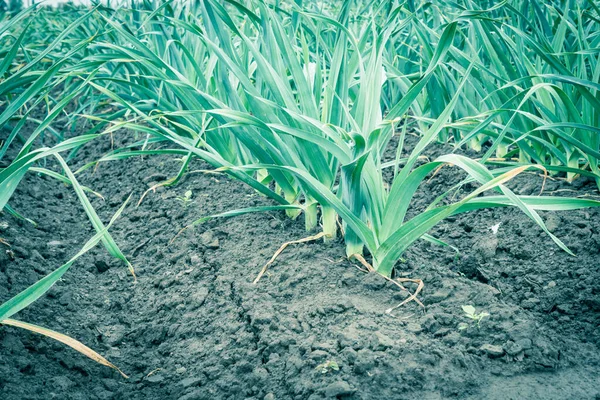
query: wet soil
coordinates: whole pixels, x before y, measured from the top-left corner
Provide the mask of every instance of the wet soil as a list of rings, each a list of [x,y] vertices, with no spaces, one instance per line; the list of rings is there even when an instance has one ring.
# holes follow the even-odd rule
[[[222,211],[270,203],[247,187],[222,175],[191,172],[179,185],[149,193],[138,208],[135,203],[149,186],[176,174],[180,162],[166,156],[105,163],[79,174],[79,181],[102,194],[105,200],[90,196],[99,214],[106,222],[132,192],[134,200],[111,230],[113,236],[135,267],[138,282],[99,246],[80,259],[48,295],[14,317],[68,334],[100,352],[130,376],[128,380],[52,340],[11,327],[0,326],[0,399],[333,399],[600,399],[600,214],[597,209],[542,214],[550,229],[578,255],[573,257],[560,250],[532,221],[514,209],[485,210],[447,219],[430,233],[460,250],[419,242],[407,251],[397,268],[402,277],[423,279],[425,286],[420,296],[425,308],[412,301],[389,314],[385,310],[399,303],[409,295],[375,274],[365,274],[345,258],[342,242],[290,245],[256,286],[252,282],[262,267],[283,242],[307,237],[302,220],[292,221],[280,211],[213,220],[186,231],[169,245],[178,230],[198,218]],[[94,233],[72,189],[50,178],[29,173],[10,202],[16,210],[39,223],[37,227],[0,213],[0,235],[11,247],[0,244],[0,303],[67,261]],[[420,189],[413,209],[423,208],[461,176],[446,166]],[[548,179],[543,192],[559,195],[599,195],[592,182],[581,178],[574,185]],[[510,186],[520,194],[539,194],[543,181],[538,174],[522,174]],[[84,147],[74,164],[97,158],[111,149],[108,138]],[[464,304],[490,314],[477,325],[464,316]],[[178,200],[189,189],[193,194],[189,203]],[[192,172],[208,168],[199,161],[190,168]],[[452,150],[438,145],[434,154]]]

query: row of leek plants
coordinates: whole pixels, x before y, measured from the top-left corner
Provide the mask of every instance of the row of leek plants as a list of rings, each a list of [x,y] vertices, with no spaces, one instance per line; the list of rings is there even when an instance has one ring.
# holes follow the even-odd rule
[[[504,1],[490,6],[489,2],[470,0],[461,5],[445,1],[414,9],[416,16],[411,33],[397,38],[386,60],[388,70],[393,72],[394,84],[400,90],[393,93],[399,98],[406,91],[406,79],[399,73],[409,60],[414,71],[419,59],[429,59],[433,53],[432,43],[440,36],[439,27],[452,21],[460,21],[458,33],[448,55],[448,62],[437,70],[425,89],[428,93],[415,104],[413,115],[421,131],[423,122],[437,118],[463,78],[470,63],[476,66],[446,128],[440,132],[440,141],[454,140],[458,147],[467,145],[477,151],[485,150],[481,161],[495,164],[516,165],[536,163],[553,172],[564,174],[569,182],[581,174],[595,178],[600,187],[600,171],[597,163],[600,158],[600,59],[598,26],[600,14],[595,2]]]
[[[125,128],[147,134],[147,142],[167,142],[173,147],[160,149],[161,154],[187,152],[182,169],[191,157],[199,157],[220,170],[244,182],[275,201],[279,205],[236,212],[284,209],[293,217],[298,210],[304,212],[307,230],[315,228],[320,207],[322,229],[330,238],[337,234],[336,216],[341,217],[348,256],[362,254],[365,246],[371,255],[374,269],[389,277],[402,253],[418,239],[434,240],[426,232],[449,215],[486,207],[517,207],[540,226],[563,250],[569,251],[564,244],[547,230],[537,210],[566,210],[600,205],[593,200],[516,196],[504,183],[533,166],[529,165],[491,171],[478,162],[453,153],[416,168],[417,161],[429,144],[438,138],[461,100],[475,70],[482,73],[473,53],[465,55],[468,65],[447,63],[448,56],[459,51],[454,47],[459,21],[448,22],[434,44],[429,62],[407,81],[407,90],[397,102],[383,101],[387,76],[385,69],[386,52],[409,27],[414,27],[415,13],[402,4],[387,2],[363,10],[346,1],[336,17],[295,6],[283,10],[258,0],[222,3],[211,0],[191,4],[165,3],[142,11],[139,25],[124,28],[117,14],[104,15],[107,25],[120,39],[95,43],[95,54],[89,57],[90,85],[127,113],[103,115],[106,130]],[[405,117],[440,67],[462,74],[453,94],[435,119],[421,118],[422,136],[407,158],[393,161],[396,172],[391,184],[383,179],[384,153],[395,133],[394,126]],[[444,164],[454,164],[482,186],[452,203],[443,194],[424,211],[408,220],[407,211],[418,187],[432,171]],[[157,153],[144,146],[141,150],[122,149],[104,159]],[[465,13],[461,20],[478,18]],[[495,195],[479,196],[490,190]]]
[[[40,326],[14,319],[14,315],[31,305],[47,292],[69,269],[81,256],[101,242],[111,254],[131,266],[107,230],[122,212],[125,204],[117,212],[107,226],[103,224],[91,204],[85,192],[99,195],[79,183],[61,153],[71,153],[98,137],[98,134],[90,133],[67,138],[64,134],[65,127],[73,122],[74,117],[66,114],[74,99],[86,99],[87,106],[91,104],[90,96],[91,90],[85,81],[75,75],[71,69],[85,54],[85,49],[93,39],[86,25],[96,10],[76,11],[76,15],[65,17],[46,9],[37,10],[31,7],[12,17],[0,22],[0,151],[0,210],[19,218],[25,218],[9,206],[9,202],[23,179],[28,172],[54,177],[58,183],[72,186],[97,233],[66,263],[32,285],[0,304],[0,324],[25,329],[57,340],[102,364],[117,369],[114,365],[93,350],[73,338]],[[64,175],[46,167],[46,159],[55,159],[57,167],[63,171]],[[50,132],[53,138],[44,138],[45,132]]]

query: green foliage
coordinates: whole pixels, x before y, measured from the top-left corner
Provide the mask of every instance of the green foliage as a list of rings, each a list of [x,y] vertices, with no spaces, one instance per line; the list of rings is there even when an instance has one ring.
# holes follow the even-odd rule
[[[138,29],[123,28],[132,16],[124,11],[104,19],[114,36],[98,41],[87,63],[93,67],[89,84],[123,112],[102,116],[106,124],[136,131],[173,146],[169,151],[184,148],[188,158],[197,156],[222,171],[246,183],[283,206],[293,205],[303,210],[307,231],[320,223],[328,238],[336,237],[338,215],[342,218],[348,257],[369,250],[375,270],[390,277],[397,260],[408,247],[421,238],[436,240],[426,235],[431,228],[450,215],[483,207],[515,206],[531,218],[566,252],[566,246],[547,230],[537,211],[557,204],[552,197],[532,199],[517,196],[504,184],[532,166],[528,164],[490,171],[480,163],[458,155],[445,155],[430,163],[414,168],[427,146],[444,135],[446,130],[464,123],[447,123],[459,113],[475,111],[468,103],[474,85],[487,95],[497,95],[496,87],[481,88],[486,69],[473,48],[462,51],[465,20],[476,25],[484,14],[501,9],[504,3],[488,11],[435,14],[441,29],[435,30],[424,24],[431,19],[430,11],[412,10],[392,1],[364,8],[345,2],[335,15],[289,5],[283,9],[273,9],[265,1],[230,2],[226,5],[210,0],[201,3],[146,5]],[[482,186],[452,204],[443,193],[428,209],[409,220],[405,216],[419,185],[437,168],[445,164],[453,164]],[[407,124],[412,120],[416,121],[421,138],[407,158],[401,158]],[[399,124],[403,125],[394,162],[385,164],[384,154]],[[598,202],[569,199],[568,208],[599,206]],[[395,175],[390,183],[383,178],[386,167],[394,167]],[[419,42],[424,54],[414,55],[412,40]],[[479,196],[488,190],[497,193],[483,201]],[[439,97],[428,96],[434,90],[449,94]],[[287,209],[288,216],[298,216],[295,210]],[[568,206],[561,202],[556,209]]]
[[[192,196],[193,194],[191,190],[187,190],[183,196],[177,196],[176,199],[177,200],[182,203],[183,206],[186,207],[192,202]]]
[[[535,0],[501,2],[490,7],[488,2],[469,0],[462,6],[448,2],[441,2],[436,6],[421,10],[419,24],[415,31],[419,44],[426,49],[438,34],[432,27],[446,21],[459,21],[459,33],[448,55],[448,63],[435,72],[435,84],[427,87],[428,94],[421,102],[421,112],[414,115],[420,120],[429,112],[434,119],[439,113],[440,108],[453,91],[469,64],[474,63],[478,66],[469,79],[469,83],[454,112],[453,121],[439,138],[447,141],[449,131],[454,131],[453,138],[459,146],[468,145],[478,151],[487,148],[481,160],[492,164],[519,165],[533,162],[544,166],[553,173],[565,173],[569,182],[581,175],[594,176],[600,188],[600,172],[598,165],[600,154],[600,104],[598,94],[600,74],[597,27],[599,8],[591,1],[552,2]],[[397,49],[406,43],[398,43]]]
[[[600,202],[591,199],[516,195],[505,184],[528,169],[544,169],[570,181],[583,174],[600,182],[600,112],[599,11],[594,2],[554,2],[506,0],[493,5],[483,0],[424,2],[407,1],[272,2],[265,0],[208,0],[197,2],[126,2],[109,7],[65,7],[59,12],[38,6],[16,13],[10,5],[10,18],[0,19],[0,188],[0,209],[19,216],[8,203],[27,172],[42,173],[72,186],[97,233],[93,239],[133,269],[86,198],[93,191],[78,184],[77,172],[68,165],[80,147],[102,136],[122,132],[135,135],[134,143],[105,155],[98,162],[142,156],[171,155],[182,160],[178,174],[162,184],[176,185],[196,157],[272,199],[273,205],[232,210],[212,217],[230,217],[252,212],[283,210],[291,219],[303,214],[306,230],[322,229],[330,241],[342,231],[348,257],[364,253],[366,247],[376,271],[389,277],[406,249],[420,239],[441,243],[427,234],[439,221],[456,214],[489,207],[515,207],[529,217],[564,251],[571,251],[546,228],[538,210],[555,211],[600,206]],[[451,165],[477,187],[465,193],[460,185],[442,194],[419,213],[409,213],[412,199],[422,183],[444,165]],[[480,160],[450,153],[423,164],[425,150],[436,140],[483,152]],[[1,306],[5,320],[41,296],[57,274]],[[486,315],[468,307],[466,316],[479,324]],[[410,132],[419,138],[407,153],[405,142]],[[190,190],[177,199],[186,206],[193,201]],[[56,171],[45,164],[53,159]]]
[[[470,305],[466,305],[461,307],[465,313],[465,317],[469,318],[473,322],[471,323],[475,324],[479,329],[481,321],[485,318],[490,316],[490,314],[486,312],[477,313],[475,307]],[[464,323],[459,324],[459,329],[462,330],[466,329],[471,325]]]
[[[339,371],[340,368],[337,362],[333,360],[329,360],[319,365],[315,368],[318,371],[323,374],[325,374],[336,371]]]
[[[23,8],[23,1],[21,0],[8,0],[8,10],[14,15],[20,13]]]
[[[2,134],[0,144],[0,210],[34,223],[11,208],[8,203],[26,173],[31,172],[45,175],[72,186],[97,234],[68,262],[33,285],[0,305],[0,324],[13,326],[47,336],[63,343],[102,364],[117,369],[114,365],[88,347],[69,337],[42,327],[12,319],[12,316],[30,305],[47,292],[75,262],[79,257],[101,242],[112,255],[122,260],[133,273],[133,268],[108,232],[108,228],[123,210],[124,204],[106,227],[100,219],[88,199],[86,193],[98,194],[80,184],[61,153],[68,152],[74,154],[78,148],[100,136],[91,132],[66,139],[63,133],[51,127],[55,122],[67,126],[72,123],[74,116],[65,116],[67,108],[75,98],[83,100],[89,92],[88,84],[69,69],[79,61],[90,41],[90,36],[85,36],[85,26],[94,10],[62,17],[55,13],[55,19],[44,19],[48,10],[28,8],[17,14],[15,10],[17,2],[11,2],[11,17],[0,21],[0,130]],[[56,160],[54,167],[58,167],[65,175],[45,167],[48,158]],[[53,135],[53,145],[45,146],[45,133]],[[22,129],[27,125],[34,127],[24,136]]]

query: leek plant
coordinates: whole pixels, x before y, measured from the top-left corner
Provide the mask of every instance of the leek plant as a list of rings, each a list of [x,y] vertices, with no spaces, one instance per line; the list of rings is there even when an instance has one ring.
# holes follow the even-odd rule
[[[75,176],[60,153],[78,148],[99,136],[99,134],[86,134],[67,139],[51,147],[34,148],[37,139],[65,109],[71,100],[87,87],[86,81],[82,81],[77,84],[48,110],[46,115],[42,121],[31,118],[33,111],[46,99],[48,94],[54,90],[61,90],[63,84],[70,76],[70,72],[61,72],[60,69],[70,62],[75,55],[89,44],[90,39],[84,39],[63,53],[54,54],[55,59],[48,65],[46,59],[55,48],[60,45],[67,35],[87,20],[95,10],[91,10],[75,20],[45,48],[30,58],[23,67],[13,68],[12,64],[18,55],[27,27],[8,49],[0,67],[0,76],[7,74],[0,82],[0,99],[5,98],[6,105],[0,115],[0,128],[10,121],[15,122],[0,150],[0,161],[4,161],[8,150],[14,143],[15,138],[21,138],[22,144],[17,154],[6,167],[0,169],[0,210],[5,209],[19,183],[27,172],[34,167],[38,173],[45,174],[71,184],[78,196],[92,224],[98,232],[105,228],[88,200],[84,188],[78,184]],[[62,176],[43,168],[35,168],[36,163],[54,156],[67,176]],[[102,241],[112,255],[122,260],[131,266],[109,234],[104,234]],[[0,37],[8,32],[11,27],[19,23],[33,11],[31,7],[14,18],[8,20],[0,28]],[[38,122],[37,126],[26,139],[19,136],[20,131],[27,122]]]
[[[42,296],[80,256],[100,242],[134,271],[107,230],[126,205],[122,206],[107,226],[102,223],[86,196],[94,191],[79,184],[68,163],[80,147],[101,136],[126,129],[142,134],[145,138],[100,158],[100,162],[143,155],[170,154],[183,157],[179,173],[162,184],[177,184],[194,156],[245,183],[276,204],[230,211],[219,216],[283,209],[292,219],[302,213],[307,231],[321,225],[322,236],[331,241],[338,233],[339,216],[348,257],[370,253],[373,269],[389,278],[403,252],[419,239],[441,243],[426,233],[447,216],[488,207],[517,207],[536,223],[565,251],[570,250],[546,229],[538,210],[565,210],[600,206],[600,202],[587,199],[517,196],[504,184],[527,169],[537,168],[566,173],[570,181],[579,173],[599,178],[599,119],[598,8],[591,2],[544,3],[534,0],[501,2],[490,7],[483,1],[421,3],[392,1],[376,2],[357,0],[323,5],[257,0],[206,0],[199,2],[131,2],[135,9],[71,8],[60,15],[45,8],[29,8],[0,22],[0,129],[7,133],[0,144],[0,210],[19,216],[8,204],[26,172],[45,174],[72,186],[97,233],[72,260],[0,306],[0,323],[31,330],[63,342],[104,365],[117,368],[85,345],[61,334],[11,318]],[[480,186],[456,202],[443,192],[427,209],[408,219],[407,213],[418,186],[439,167],[452,164]],[[486,150],[481,162],[451,153],[420,165],[423,152],[435,139]],[[417,130],[421,137],[408,156],[403,157],[407,129]],[[518,159],[509,168],[487,169],[496,160]],[[48,158],[55,159],[63,174],[44,167]],[[384,157],[392,142],[396,144],[394,161]],[[83,133],[73,136],[59,126],[83,129]],[[24,138],[24,125],[33,123],[34,129]],[[383,178],[387,168],[393,169],[392,180]]]
[[[480,131],[493,120],[495,115],[503,114],[502,125],[492,147],[484,154],[484,159],[491,156],[495,150],[498,156],[504,157],[508,151],[502,143],[516,144],[519,150],[517,155],[520,162],[535,162],[553,169],[565,171],[570,182],[582,170],[589,170],[600,185],[598,162],[600,155],[600,98],[597,94],[600,87],[600,64],[598,47],[597,22],[590,11],[594,12],[591,2],[583,6],[579,2],[567,1],[563,5],[553,4],[548,6],[536,1],[529,4],[506,8],[505,12],[511,21],[500,29],[501,46],[506,49],[507,58],[500,69],[498,65],[492,67],[498,74],[508,70],[501,76],[507,81],[499,88],[508,98],[503,104],[496,103],[497,108],[505,108],[507,112],[493,110],[491,115],[474,128],[474,132]]]
[[[476,65],[468,84],[453,113],[453,121],[441,132],[440,141],[455,139],[457,146],[467,145],[479,152],[487,146],[482,158],[483,162],[517,165],[536,163],[555,173],[564,173],[570,182],[579,174],[595,178],[600,188],[600,171],[598,165],[600,154],[600,98],[598,94],[600,77],[598,21],[599,9],[595,3],[574,1],[552,2],[535,0],[519,1],[506,0],[489,7],[488,2],[469,0],[461,4],[443,1],[421,6],[413,11],[418,15],[412,28],[413,35],[406,35],[395,42],[393,55],[407,53],[406,57],[429,59],[433,51],[431,44],[440,36],[438,26],[459,20],[458,33],[448,55],[448,62],[437,70],[426,87],[427,95],[419,101],[420,111],[413,116],[421,124],[437,117],[472,63]],[[405,59],[396,57],[388,62],[398,70],[406,64]],[[447,135],[451,129],[456,133],[451,138]]]
[[[566,210],[600,205],[593,200],[517,196],[504,184],[533,165],[491,171],[478,162],[459,155],[446,155],[419,167],[416,163],[428,145],[438,137],[464,97],[463,90],[483,72],[474,52],[464,54],[460,63],[448,63],[448,57],[455,53],[460,20],[445,22],[430,46],[432,51],[426,63],[421,62],[419,71],[407,78],[398,67],[391,71],[394,86],[388,85],[387,67],[394,61],[388,52],[401,40],[406,40],[405,30],[415,25],[416,11],[394,1],[361,8],[362,2],[343,2],[336,16],[291,4],[282,9],[260,0],[242,2],[209,0],[198,3],[146,3],[139,24],[126,27],[119,19],[124,10],[101,16],[118,41],[100,41],[94,44],[94,54],[87,58],[90,86],[111,100],[111,112],[89,117],[101,121],[106,133],[125,128],[148,135],[145,141],[134,144],[142,150],[122,149],[106,156],[104,160],[149,154],[181,154],[182,148],[186,155],[180,171],[184,172],[190,157],[198,157],[276,201],[279,205],[232,211],[226,215],[284,208],[292,218],[302,210],[308,231],[317,226],[319,207],[323,232],[331,239],[337,233],[336,217],[342,217],[347,256],[362,255],[366,246],[375,270],[389,278],[401,254],[419,238],[439,242],[426,233],[447,216],[486,207],[516,206],[539,225],[563,250],[570,252],[562,242],[547,230],[537,210]],[[441,68],[461,77],[436,118],[418,118],[422,136],[408,157],[385,163],[384,154],[399,122],[404,122],[426,98],[423,94]],[[415,191],[431,172],[445,164],[453,164],[481,186],[454,203],[443,193],[428,209],[409,219],[406,214]],[[386,182],[382,172],[391,165],[396,172],[391,182]],[[170,143],[171,148],[149,149],[147,144]],[[405,86],[403,96],[394,96],[391,87]],[[480,197],[486,191],[494,191],[495,195]]]
[[[36,38],[39,17],[33,8],[28,8],[12,18],[0,21],[0,91],[0,130],[7,133],[0,143],[0,209],[21,218],[8,204],[17,187],[27,172],[47,175],[72,186],[97,233],[71,260],[33,285],[0,305],[0,325],[9,325],[45,335],[61,342],[102,364],[117,369],[114,365],[80,342],[67,336],[42,327],[13,319],[12,316],[39,299],[70,267],[81,256],[101,241],[112,255],[122,260],[134,271],[109,233],[108,228],[123,210],[124,206],[117,212],[108,226],[104,226],[91,204],[85,192],[97,194],[90,189],[80,185],[61,153],[75,150],[100,135],[91,133],[67,139],[51,125],[64,116],[67,107],[76,96],[83,97],[89,87],[80,79],[73,80],[73,72],[68,70],[91,40],[89,37],[77,40],[68,48],[63,46],[69,35],[83,25],[93,13],[94,9],[82,14],[59,29],[46,31],[47,36]],[[65,175],[60,174],[44,167],[44,162],[49,157],[55,159]],[[43,134],[48,131],[52,133],[57,144],[44,146]],[[22,136],[22,128],[28,123],[35,127],[27,137]],[[36,113],[45,106],[46,112],[42,119],[38,119]]]

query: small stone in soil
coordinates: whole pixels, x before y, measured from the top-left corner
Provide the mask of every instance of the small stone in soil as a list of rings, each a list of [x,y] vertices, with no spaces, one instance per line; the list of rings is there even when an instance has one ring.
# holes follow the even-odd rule
[[[540,300],[536,298],[529,298],[531,299],[526,299],[521,302],[521,307],[525,309],[532,309],[536,307],[540,302]]]
[[[165,379],[164,375],[161,374],[157,372],[158,373],[155,373],[146,378],[146,382],[154,384],[157,384],[163,382]]]
[[[204,303],[209,293],[209,292],[208,288],[204,287],[199,287],[191,296],[190,300],[190,304],[195,308],[201,307]]]
[[[200,255],[196,254],[194,254],[190,256],[190,263],[194,266],[203,263],[203,259]]]
[[[64,376],[56,376],[51,379],[51,385],[55,388],[62,392],[64,392],[68,391],[71,387],[75,386],[74,382],[69,379],[68,377]]]
[[[485,344],[480,347],[480,350],[484,352],[491,358],[495,358],[500,357],[504,354],[504,350],[502,346],[487,344]]]
[[[561,224],[561,220],[559,216],[555,214],[550,214],[547,218],[545,222],[546,226],[549,231],[553,233],[559,228]]]
[[[348,286],[355,286],[357,282],[357,278],[355,273],[351,272],[344,272],[341,279],[342,281],[342,283]]]
[[[322,342],[320,343],[316,343],[312,345],[313,350],[318,350],[329,351],[329,352],[334,350],[336,346],[334,343],[330,342]]]
[[[501,291],[494,287],[490,285],[488,285],[489,289],[492,294],[492,295],[496,296],[501,294]]]
[[[422,332],[423,329],[421,325],[417,323],[410,323],[408,324],[407,324],[406,328],[408,331],[416,334]]]
[[[369,274],[365,274],[365,276],[362,280],[363,286],[368,289],[373,290],[379,290],[383,288],[386,284],[386,280],[380,274],[376,273],[367,273]]]
[[[203,395],[203,394],[200,389],[193,391],[178,398],[178,400],[194,400],[202,398],[206,398]]]
[[[375,334],[372,338],[371,344],[371,348],[375,351],[382,351],[388,348],[394,347],[395,343],[394,342],[391,338],[380,332],[375,332]]]
[[[515,343],[525,350],[531,349],[533,344],[531,339],[527,338],[522,339],[518,340]]]
[[[312,352],[311,351],[310,358],[317,361],[327,358],[329,354],[326,352],[322,350],[316,350]]]
[[[491,259],[495,257],[498,245],[498,238],[495,236],[487,236],[482,238],[476,242],[474,246],[473,251],[481,255],[483,259],[487,260]]]
[[[72,299],[72,293],[70,292],[65,292],[60,296],[59,301],[59,303],[62,305],[67,305],[71,303]]]
[[[512,342],[508,342],[506,346],[506,353],[510,356],[514,356],[518,355],[521,351],[522,353],[523,349],[521,345],[517,343]]]
[[[451,331],[451,329],[447,328],[443,328],[439,329],[434,332],[434,336],[439,337],[445,336],[448,335]]]
[[[350,386],[347,382],[343,381],[339,381],[332,383],[325,388],[325,395],[328,397],[332,397],[345,396],[353,394],[357,390]]]
[[[347,347],[342,350],[341,355],[346,359],[349,364],[353,364],[356,360],[357,356],[357,352],[353,349],[351,347]]]
[[[98,272],[102,273],[108,270],[110,267],[109,263],[106,260],[102,259],[98,259],[96,260],[95,261],[95,265],[98,271]]]
[[[210,249],[216,249],[220,247],[219,239],[215,237],[212,231],[207,231],[200,235],[200,243],[206,247]]]
[[[348,329],[338,334],[338,341],[341,348],[345,348],[349,347],[355,350],[362,348],[361,340],[358,333],[355,329],[349,328]]]
[[[113,346],[117,345],[121,343],[125,335],[126,330],[125,326],[121,325],[115,325],[105,328],[103,331],[103,339],[108,346]]]
[[[189,377],[191,378],[186,378],[180,381],[179,384],[185,388],[196,386],[200,386],[202,381],[202,377]]]
[[[430,303],[437,303],[449,297],[451,293],[450,289],[443,288],[428,296],[427,298],[427,302]]]

